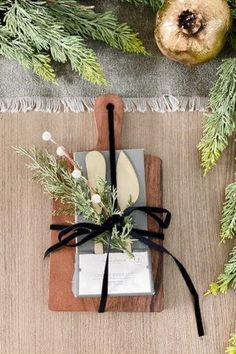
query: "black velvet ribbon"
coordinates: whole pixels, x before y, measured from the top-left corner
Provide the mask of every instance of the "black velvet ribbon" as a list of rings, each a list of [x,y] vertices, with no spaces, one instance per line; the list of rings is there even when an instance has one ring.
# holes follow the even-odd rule
[[[88,222],[81,222],[69,225],[54,224],[50,225],[50,230],[59,230],[58,238],[58,242],[47,249],[44,256],[45,257],[63,247],[77,247],[89,241],[106,232],[107,236],[108,246],[106,251],[107,253],[103,277],[102,288],[98,313],[106,312],[105,311],[108,295],[109,271],[109,256],[111,248],[111,238],[112,230],[115,224],[119,231],[125,224],[125,218],[131,215],[137,211],[144,213],[153,219],[158,228],[165,229],[169,226],[171,218],[171,213],[166,209],[148,206],[136,206],[132,207],[129,207],[124,210],[122,215],[113,215],[106,220],[102,225],[98,225]],[[204,333],[198,294],[190,277],[187,271],[181,262],[164,247],[152,241],[150,238],[164,240],[164,234],[160,232],[155,232],[136,228],[132,228],[130,234],[130,238],[137,239],[149,247],[149,248],[159,252],[167,254],[173,259],[179,270],[193,298],[198,335],[203,337]],[[114,120],[113,115],[114,105],[107,105],[108,113],[109,136],[110,156],[111,178],[111,183],[114,188],[116,185],[116,166],[115,153]],[[76,239],[80,241],[71,243]]]

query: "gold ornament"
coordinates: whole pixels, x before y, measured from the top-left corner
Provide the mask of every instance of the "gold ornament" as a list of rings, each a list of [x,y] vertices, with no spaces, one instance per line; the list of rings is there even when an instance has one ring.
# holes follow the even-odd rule
[[[157,13],[155,35],[156,42],[161,52],[167,57],[171,59],[185,64],[192,65],[203,63],[216,57],[220,52],[225,44],[229,32],[232,24],[232,16],[230,8],[226,0],[167,0]]]

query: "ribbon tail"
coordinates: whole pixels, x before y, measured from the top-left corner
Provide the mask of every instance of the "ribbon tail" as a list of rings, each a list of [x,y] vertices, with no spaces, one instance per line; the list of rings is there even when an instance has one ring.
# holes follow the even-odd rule
[[[68,224],[50,224],[50,230],[62,230],[72,225]]]
[[[192,296],[194,301],[194,305],[195,315],[198,333],[199,336],[204,336],[203,322],[202,319],[199,301],[199,297],[197,292],[191,279],[187,271],[184,266],[180,263],[178,259],[170,253],[167,249],[162,246],[157,244],[143,236],[141,236],[131,232],[132,236],[133,237],[138,239],[145,244],[150,248],[162,253],[165,253],[172,257],[178,267],[183,278]]]
[[[44,260],[48,255],[49,257],[49,254],[53,252],[58,250],[64,246],[64,245],[60,243],[56,243],[58,244],[55,244],[50,247],[45,251],[44,256]]]
[[[186,284],[192,295],[194,303],[195,315],[198,332],[199,337],[200,336],[204,336],[203,322],[202,319],[199,301],[199,297],[197,292],[191,279],[188,273],[183,265],[179,262],[177,258],[175,258],[172,254],[167,251],[166,253],[167,253],[170,255],[177,265],[184,279]]]
[[[99,308],[98,311],[99,313],[103,313],[105,312],[108,295],[108,287],[109,269],[109,257],[111,246],[111,233],[109,234],[108,245],[107,254],[105,266],[103,278],[102,289],[100,300]]]
[[[105,266],[104,273],[103,277],[102,290],[99,307],[98,312],[100,313],[104,313],[105,311],[107,301],[108,293],[108,284],[109,266],[109,251],[108,249],[106,260]]]

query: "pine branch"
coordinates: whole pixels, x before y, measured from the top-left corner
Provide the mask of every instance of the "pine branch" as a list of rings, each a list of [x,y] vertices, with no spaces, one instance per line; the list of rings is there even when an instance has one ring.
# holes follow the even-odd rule
[[[120,49],[126,52],[140,53],[146,55],[148,54],[137,34],[125,23],[120,23],[116,17],[111,12],[99,13],[95,13],[94,11],[87,9],[85,10],[79,6],[74,7],[66,5],[63,1],[62,3],[55,4],[50,6],[50,12],[57,20],[63,23],[65,30],[71,34],[78,34],[85,38],[91,38],[95,40],[103,41],[111,47]]]
[[[236,289],[236,245],[231,252],[230,254],[231,258],[228,261],[224,266],[224,272],[217,277],[216,281],[210,284],[208,290],[205,295],[210,295],[208,294],[216,295],[219,293],[223,293],[223,294],[229,291],[229,289]]]
[[[229,341],[229,345],[226,350],[225,353],[228,354],[236,354],[236,333],[232,333],[234,334],[231,334]]]
[[[231,184],[226,188],[225,198],[225,202],[223,208],[221,224],[221,233],[220,238],[221,236],[222,241],[225,241],[227,239],[231,239],[236,236],[236,182],[235,182]]]
[[[217,73],[218,77],[210,92],[209,99],[209,106],[213,112],[206,114],[203,126],[203,136],[198,146],[198,148],[201,153],[202,166],[205,174],[215,165],[225,149],[228,145],[229,138],[235,131],[235,121],[236,99],[236,58],[230,58],[223,61],[219,67]]]
[[[63,24],[57,21],[41,3],[34,2],[30,0],[19,0],[12,5],[12,6],[5,16],[6,28],[12,35],[17,37],[23,42],[27,42],[31,44],[39,51],[45,50],[50,52],[54,60],[60,62],[64,63],[69,60],[73,70],[79,73],[83,78],[96,84],[102,84],[106,83],[100,66],[97,61],[94,51],[86,46],[82,37],[69,35],[63,28]]]
[[[165,0],[121,0],[122,2],[126,2],[124,1],[134,4],[136,6],[142,5],[146,5],[150,6],[153,10],[153,11],[157,11],[163,4]]]

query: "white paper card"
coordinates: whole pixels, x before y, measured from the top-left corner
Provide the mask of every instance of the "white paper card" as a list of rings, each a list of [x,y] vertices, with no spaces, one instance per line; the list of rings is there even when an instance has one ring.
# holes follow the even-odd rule
[[[142,252],[134,252],[134,259],[129,258],[125,253],[110,253],[109,266],[109,278],[108,295],[118,295],[153,294],[153,292],[150,266],[150,256],[148,251]],[[79,275],[77,279],[77,296],[100,296],[101,293],[103,276],[106,258],[107,254],[79,254]]]

